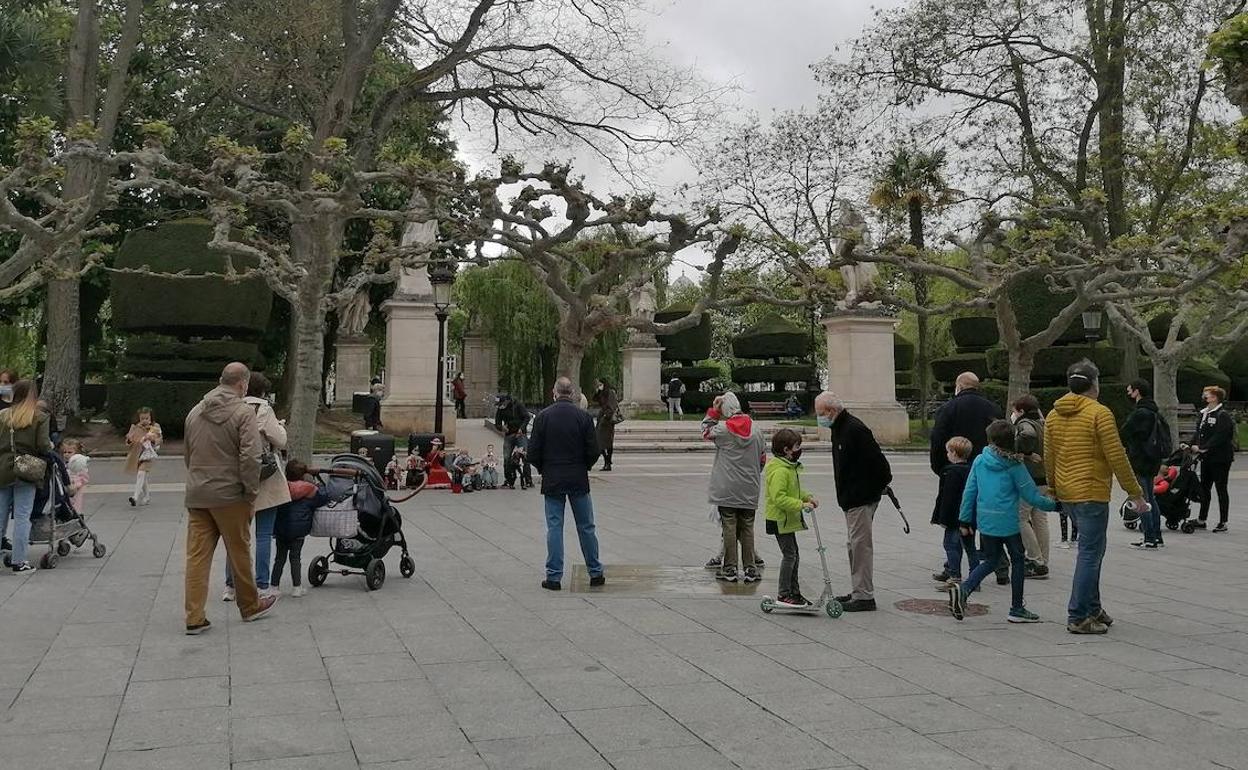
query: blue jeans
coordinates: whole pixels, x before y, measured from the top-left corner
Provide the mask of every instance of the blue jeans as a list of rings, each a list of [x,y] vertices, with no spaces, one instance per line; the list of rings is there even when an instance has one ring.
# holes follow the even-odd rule
[[[581,549],[589,575],[595,577],[603,575],[603,567],[599,559],[599,550],[590,493],[576,495],[544,495],[547,531],[547,551],[546,574],[547,580],[558,582],[562,579],[564,558],[563,527],[565,512],[565,499],[572,509]]]
[[[984,578],[995,572],[1004,552],[1008,551],[1010,559],[1010,572],[1012,595],[1011,609],[1022,609],[1024,605],[1023,599],[1025,575],[1024,548],[1021,535],[1017,533],[1003,537],[992,536],[980,533],[983,550],[983,560],[973,568],[969,576],[962,584],[962,589],[967,595],[976,590]]]
[[[1102,608],[1100,597],[1100,575],[1106,547],[1106,539],[1109,505],[1104,502],[1081,502],[1066,505],[1079,530],[1078,548],[1071,595],[1068,606],[1068,621],[1074,623],[1099,615]]]
[[[270,587],[271,551],[274,526],[276,514],[283,506],[276,506],[258,511],[254,514],[254,522],[256,534],[255,543],[255,581],[258,589],[266,589]],[[233,574],[228,560],[226,566],[226,585],[233,587]]]
[[[1152,478],[1145,476],[1136,476],[1144,492],[1143,498],[1151,507],[1150,511],[1141,514],[1141,528],[1144,541],[1159,543],[1163,542],[1161,527],[1161,516],[1158,504],[1155,497]]]
[[[10,561],[12,565],[19,565],[27,561],[31,524],[31,517],[36,495],[36,484],[20,481],[0,488],[0,516],[3,520],[4,527],[0,527],[0,534],[6,531],[11,510],[14,523],[13,532],[11,537],[13,549]]]
[[[968,572],[975,569],[979,562],[978,553],[973,547],[968,550],[964,545],[964,540],[958,527],[944,529],[943,544],[946,554],[946,569],[949,575],[954,578],[961,578],[961,566],[963,553],[966,553],[968,564]],[[969,541],[973,546],[973,536]]]

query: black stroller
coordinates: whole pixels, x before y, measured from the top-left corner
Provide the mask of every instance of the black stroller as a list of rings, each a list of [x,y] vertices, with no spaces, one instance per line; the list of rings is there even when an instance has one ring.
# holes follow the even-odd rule
[[[95,558],[103,558],[107,550],[96,534],[90,529],[84,516],[74,508],[69,490],[70,478],[64,459],[57,452],[48,452],[43,457],[47,464],[45,482],[37,491],[31,519],[31,529],[29,539],[31,545],[47,544],[48,550],[39,560],[39,569],[55,569],[60,557],[68,556],[73,549],[82,547],[89,539],[92,544],[92,553]],[[10,556],[6,553],[3,559],[5,566],[9,566]]]
[[[352,454],[339,454],[332,459],[329,468],[315,471],[329,496],[329,503],[314,512],[311,536],[331,537],[331,553],[314,558],[308,569],[308,581],[314,587],[322,586],[331,571],[344,575],[362,574],[369,590],[378,590],[385,581],[384,558],[394,545],[401,547],[400,574],[409,579],[415,573],[415,563],[408,551],[400,514],[393,504],[408,500],[423,489],[424,481],[407,496],[393,500],[387,497],[384,478],[368,459]],[[340,567],[331,569],[331,560]]]
[[[1200,460],[1198,455],[1185,448],[1180,448],[1168,458],[1161,477],[1163,492],[1155,494],[1160,511],[1165,520],[1166,527],[1171,530],[1179,530],[1186,534],[1191,534],[1195,529],[1194,522],[1189,521],[1191,503],[1200,504],[1204,499],[1204,492],[1199,478],[1198,469]]]

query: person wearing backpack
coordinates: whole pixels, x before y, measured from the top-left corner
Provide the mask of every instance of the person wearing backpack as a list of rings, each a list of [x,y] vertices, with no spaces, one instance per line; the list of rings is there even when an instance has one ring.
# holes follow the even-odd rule
[[[1141,514],[1141,527],[1143,539],[1132,544],[1136,548],[1153,549],[1164,547],[1160,513],[1154,493],[1154,480],[1162,465],[1172,452],[1172,442],[1170,428],[1152,397],[1153,392],[1151,384],[1143,379],[1136,379],[1127,386],[1127,394],[1135,404],[1135,408],[1127,418],[1120,430],[1120,435],[1133,471],[1139,480],[1145,500],[1151,509]]]
[[[669,421],[683,419],[682,399],[687,387],[679,378],[673,377],[668,383],[666,387],[666,400],[668,407],[668,417]]]
[[[1034,395],[1027,393],[1017,397],[1012,406],[1011,420],[1015,433],[1015,447],[1033,481],[1042,494],[1047,492],[1043,459],[1044,422],[1039,403]],[[1037,579],[1047,579],[1049,573],[1050,539],[1048,512],[1020,497],[1019,513],[1021,537],[1025,548],[1025,577]]]

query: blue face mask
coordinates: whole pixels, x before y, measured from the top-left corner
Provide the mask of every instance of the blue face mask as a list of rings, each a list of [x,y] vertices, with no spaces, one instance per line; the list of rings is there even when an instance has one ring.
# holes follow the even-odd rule
[[[833,422],[833,418],[825,415],[817,415],[817,426],[824,428],[828,428],[832,427]]]

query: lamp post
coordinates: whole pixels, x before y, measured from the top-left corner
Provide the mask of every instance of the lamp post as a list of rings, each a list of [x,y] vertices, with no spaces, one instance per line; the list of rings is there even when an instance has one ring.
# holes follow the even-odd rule
[[[440,435],[443,431],[443,420],[445,364],[445,326],[451,301],[452,287],[455,275],[453,268],[445,262],[440,262],[429,267],[429,279],[432,287],[435,316],[438,322],[438,351],[435,399],[434,432]]]
[[[1102,318],[1103,314],[1100,309],[1094,307],[1082,312],[1081,317],[1084,329],[1086,341],[1090,344],[1095,342],[1101,337]]]

